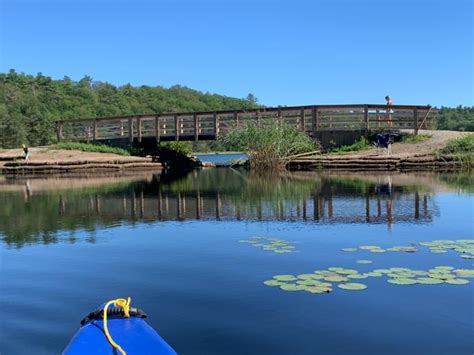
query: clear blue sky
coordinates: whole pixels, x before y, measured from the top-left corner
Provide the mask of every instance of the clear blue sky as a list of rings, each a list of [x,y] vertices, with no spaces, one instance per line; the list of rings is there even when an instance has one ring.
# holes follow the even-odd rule
[[[67,0],[1,0],[1,39],[0,68],[3,73],[11,68],[30,74],[40,72],[59,79],[66,75],[77,81],[84,75],[115,84],[152,85],[170,86],[178,84],[204,91],[240,97],[253,92],[264,105],[288,105],[342,103],[381,103],[389,93],[397,104],[474,105],[473,79],[473,0],[288,0],[284,1],[246,0],[147,1]]]

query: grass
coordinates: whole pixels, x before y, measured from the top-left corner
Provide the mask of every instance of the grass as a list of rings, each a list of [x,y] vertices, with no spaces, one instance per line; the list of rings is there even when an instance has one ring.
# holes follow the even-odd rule
[[[365,137],[362,137],[354,143],[350,145],[346,145],[335,148],[330,149],[329,152],[333,154],[352,152],[368,149],[372,147],[372,146],[369,142]]]
[[[107,153],[116,154],[124,156],[129,156],[130,152],[124,149],[98,144],[83,143],[67,142],[59,143],[55,145],[50,146],[50,149],[76,150],[86,152]]]
[[[474,134],[469,134],[462,137],[449,140],[446,146],[440,150],[440,154],[474,154]]]
[[[470,134],[463,137],[453,139],[449,140],[445,147],[438,151],[438,154],[443,155],[450,155],[454,156],[456,161],[464,168],[468,169],[472,169],[474,165],[474,134]]]

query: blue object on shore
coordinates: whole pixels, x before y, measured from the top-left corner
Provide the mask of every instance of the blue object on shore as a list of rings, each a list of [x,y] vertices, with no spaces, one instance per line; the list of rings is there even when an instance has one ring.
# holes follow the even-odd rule
[[[176,353],[156,331],[144,320],[142,316],[132,316],[128,318],[121,316],[110,315],[110,311],[107,322],[109,331],[115,341],[126,351],[127,355],[141,354],[160,355],[176,355]],[[68,345],[63,352],[64,355],[74,355],[85,354],[92,355],[105,354],[116,355],[120,353],[110,345],[105,335],[102,319],[93,319],[85,318],[81,323],[83,324],[73,337]],[[92,313],[88,316],[91,318]]]

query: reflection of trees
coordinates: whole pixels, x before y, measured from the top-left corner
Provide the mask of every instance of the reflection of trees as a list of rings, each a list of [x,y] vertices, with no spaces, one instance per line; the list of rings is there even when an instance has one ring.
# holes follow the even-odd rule
[[[75,243],[78,239],[76,231],[85,230],[89,236],[82,241],[95,242],[94,230],[123,223],[150,222],[161,220],[203,219],[272,221],[277,220],[292,220],[325,223],[397,223],[405,221],[430,221],[436,209],[429,193],[420,187],[392,185],[384,176],[379,180],[359,178],[310,174],[287,173],[276,176],[255,175],[249,172],[226,169],[213,169],[200,171],[193,171],[184,177],[168,181],[157,176],[138,182],[117,183],[111,179],[111,185],[103,187],[67,189],[40,193],[33,190],[26,201],[22,192],[0,192],[0,229],[4,242],[17,246],[36,243],[54,243],[60,241]]]

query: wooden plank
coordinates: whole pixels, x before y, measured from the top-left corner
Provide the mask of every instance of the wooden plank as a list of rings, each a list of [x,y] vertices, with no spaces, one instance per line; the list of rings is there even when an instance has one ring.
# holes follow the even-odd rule
[[[369,109],[368,106],[364,108],[364,115],[365,127],[366,131],[369,131],[370,129],[369,112]]]
[[[414,133],[416,136],[418,133],[418,110],[416,107],[413,112],[413,117]]]
[[[175,140],[178,141],[179,141],[179,116],[177,115],[174,116],[175,133]]]
[[[156,116],[155,119],[155,134],[156,142],[159,143],[160,141],[160,116]]]
[[[96,141],[98,137],[97,122],[95,119],[93,122],[93,141]]]
[[[194,139],[196,143],[199,139],[199,119],[197,114],[196,113],[193,115],[194,125]]]
[[[141,118],[139,117],[137,117],[137,122],[138,138],[138,142],[141,142],[142,140],[142,125]]]
[[[305,129],[305,109],[303,108],[301,108],[300,113],[300,121],[301,129],[304,133]]]
[[[218,139],[219,131],[219,120],[218,116],[216,112],[213,113],[214,132],[214,133],[216,141]]]
[[[129,135],[129,142],[132,143],[133,143],[134,134],[133,131],[133,119],[129,117],[128,119]]]

